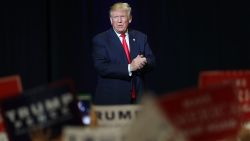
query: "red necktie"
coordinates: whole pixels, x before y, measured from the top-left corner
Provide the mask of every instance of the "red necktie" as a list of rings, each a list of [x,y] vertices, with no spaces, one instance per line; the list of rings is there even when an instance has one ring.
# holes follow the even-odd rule
[[[119,35],[122,37],[122,43],[124,50],[125,51],[128,62],[129,64],[131,62],[129,48],[128,50],[128,45],[125,38],[127,36],[124,34]]]
[[[122,43],[124,50],[126,54],[127,59],[129,64],[131,63],[130,53],[128,47],[128,45],[125,38],[127,36],[124,34],[119,35],[122,37]],[[132,83],[132,91],[131,96],[132,100],[135,100],[136,98],[135,88],[133,82]]]

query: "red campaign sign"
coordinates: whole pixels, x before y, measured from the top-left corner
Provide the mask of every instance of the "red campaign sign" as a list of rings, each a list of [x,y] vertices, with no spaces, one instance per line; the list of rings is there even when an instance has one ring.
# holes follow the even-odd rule
[[[236,136],[241,124],[239,119],[240,115],[238,108],[238,101],[234,92],[234,88],[231,86],[224,86],[220,87],[211,89],[201,89],[203,90],[195,89],[188,89],[171,93],[167,95],[160,98],[159,103],[160,107],[170,121],[188,137],[189,141],[213,141],[229,137]]]
[[[250,71],[203,71],[205,72],[201,72],[199,76],[199,88],[206,88],[208,86],[224,83],[230,82],[234,81],[237,87],[250,87],[250,83],[247,83],[246,80],[250,81]]]
[[[242,120],[245,121],[250,121],[250,71],[205,71],[201,73],[199,77],[199,86],[200,88],[204,88],[215,85],[219,85],[225,83],[232,83],[237,89],[236,93],[241,106],[242,112],[244,112],[244,114],[242,116]]]
[[[20,78],[18,75],[13,75],[15,76],[9,76],[0,78],[0,98],[1,100],[5,98],[12,97],[10,96],[15,96],[21,93],[22,91],[21,79]]]
[[[22,91],[22,88],[20,76],[16,75],[14,75],[12,76],[1,77],[0,80],[0,100],[2,100],[6,98],[19,95]],[[5,129],[2,117],[1,116],[0,114],[0,132],[4,131]]]

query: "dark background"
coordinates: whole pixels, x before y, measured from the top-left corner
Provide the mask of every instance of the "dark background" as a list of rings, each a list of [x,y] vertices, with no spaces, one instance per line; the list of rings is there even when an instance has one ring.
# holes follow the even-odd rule
[[[249,7],[247,3],[214,0],[204,1],[199,0],[195,1],[179,0],[127,0],[130,4],[132,8],[133,21],[130,27],[142,31],[148,35],[150,45],[156,57],[157,66],[155,70],[146,77],[147,88],[153,90],[159,94],[191,86],[196,86],[199,72],[205,70],[246,69],[250,68],[250,61],[249,34],[250,28]],[[8,75],[17,74],[21,76],[24,89],[28,89],[36,86],[67,77],[71,77],[75,82],[76,86],[78,92],[84,92],[93,93],[95,88],[96,80],[96,73],[92,65],[91,50],[91,40],[95,34],[110,28],[110,23],[108,15],[109,8],[115,0],[20,0],[12,0],[10,1],[2,1],[1,4],[3,10],[1,18],[0,67],[0,77]]]

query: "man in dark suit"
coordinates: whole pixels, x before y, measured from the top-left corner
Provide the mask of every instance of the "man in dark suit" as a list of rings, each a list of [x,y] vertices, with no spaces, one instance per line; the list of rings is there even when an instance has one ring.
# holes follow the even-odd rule
[[[108,30],[97,35],[93,39],[93,55],[94,65],[98,73],[98,83],[96,88],[96,92],[94,98],[94,104],[103,105],[129,104],[133,103],[137,103],[140,99],[142,93],[143,87],[143,80],[144,74],[152,69],[155,61],[154,56],[151,50],[147,41],[147,36],[139,31],[128,29],[128,25],[132,20],[131,11],[131,7],[126,3],[116,3],[110,7],[110,19],[112,27]]]

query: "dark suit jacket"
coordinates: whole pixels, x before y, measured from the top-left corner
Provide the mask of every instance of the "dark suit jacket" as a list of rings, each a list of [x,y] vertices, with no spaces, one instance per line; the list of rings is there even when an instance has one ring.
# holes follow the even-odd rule
[[[141,71],[132,72],[132,76],[129,76],[128,71],[128,61],[120,40],[113,29],[114,28],[110,28],[110,29],[97,35],[93,39],[93,57],[94,65],[98,73],[98,82],[95,93],[94,98],[94,104],[105,105],[125,104],[129,104],[131,100],[131,91],[132,81],[133,81],[137,94],[137,99],[139,99],[143,89],[143,75],[153,67],[154,63],[154,56],[151,50],[147,41],[147,36],[139,31],[133,30],[128,29],[131,60],[133,60],[139,54],[143,54],[147,59],[147,65]]]

